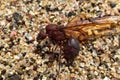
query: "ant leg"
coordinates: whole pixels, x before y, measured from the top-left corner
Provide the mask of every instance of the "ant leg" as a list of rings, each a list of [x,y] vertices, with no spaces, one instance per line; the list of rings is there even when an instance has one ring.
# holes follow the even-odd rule
[[[56,78],[58,78],[58,80],[62,80],[60,79],[59,79],[60,67],[61,66],[57,66],[60,65],[60,60],[61,56],[60,58],[61,50],[62,49],[60,49],[60,53],[57,58],[58,64],[58,65],[55,66],[59,68],[55,71],[57,71]],[[54,56],[54,58],[57,53],[55,53],[55,49],[56,51],[58,47],[60,48],[60,46],[59,45],[55,45],[55,47],[51,49],[51,52]]]
[[[60,47],[60,52],[58,58],[58,66],[59,64],[58,71],[58,75],[57,73],[58,76],[58,80],[61,80],[59,77],[60,72],[61,70],[60,71],[61,61],[62,50],[62,46],[60,45],[59,49]]]

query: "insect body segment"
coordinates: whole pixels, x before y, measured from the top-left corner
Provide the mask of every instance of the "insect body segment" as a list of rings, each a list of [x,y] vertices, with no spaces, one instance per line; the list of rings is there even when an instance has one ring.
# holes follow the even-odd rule
[[[74,62],[74,58],[78,55],[80,48],[78,40],[81,41],[83,41],[89,39],[94,39],[94,38],[103,36],[108,35],[113,35],[119,33],[120,33],[120,26],[119,22],[120,20],[120,16],[108,16],[100,18],[93,18],[89,20],[85,19],[84,20],[80,20],[79,16],[76,17],[69,23],[65,26],[61,25],[51,24],[47,25],[45,29],[46,31],[46,32],[45,34],[43,30],[39,33],[37,37],[37,41],[39,41],[41,39],[45,39],[47,36],[52,43],[58,45],[56,46],[60,48],[60,56],[62,55],[67,61],[68,63],[72,63],[73,60]],[[52,53],[54,53],[53,51]],[[48,46],[49,48],[49,45]]]

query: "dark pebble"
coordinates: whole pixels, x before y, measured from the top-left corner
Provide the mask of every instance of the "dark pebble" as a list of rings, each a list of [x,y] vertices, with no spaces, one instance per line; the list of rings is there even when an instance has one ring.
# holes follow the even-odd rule
[[[36,77],[35,76],[33,80],[42,80],[43,75],[42,77],[41,73],[39,73]]]
[[[7,64],[9,63],[5,61],[1,61],[1,65],[2,64],[5,66],[9,65]]]
[[[97,5],[95,3],[91,3],[92,7],[95,7]]]
[[[0,45],[0,49],[1,51],[4,47],[4,45]]]
[[[120,9],[118,9],[119,14],[120,13]]]
[[[21,79],[20,75],[14,74],[10,75],[12,74],[8,75],[8,78],[5,80],[21,80]]]
[[[30,58],[30,65],[33,65],[34,64],[36,60],[32,58]]]
[[[61,21],[60,21],[56,23],[59,25],[61,25]]]
[[[12,18],[8,16],[6,16],[6,20],[9,22],[13,21],[12,20]]]
[[[97,11],[96,14],[98,17],[101,17],[102,13],[102,11]]]
[[[27,44],[29,44],[33,42],[32,40],[30,41],[26,41]]]
[[[101,50],[96,50],[97,54],[100,55],[104,53],[104,50],[100,49]]]
[[[32,0],[24,0],[23,2],[26,4],[32,3],[34,1]]]
[[[34,71],[36,71],[38,67],[37,65],[34,65],[33,68]]]
[[[30,70],[26,70],[26,72],[27,76],[31,76],[31,71]]]
[[[4,68],[1,72],[1,75],[3,75],[7,72],[6,71]]]
[[[14,15],[12,16],[16,22],[20,22],[18,21],[22,20],[22,17],[20,13],[16,12],[12,14]]]
[[[38,45],[36,46],[37,50],[42,50],[40,49],[44,48],[44,46]]]
[[[24,20],[22,21],[17,22],[17,25],[25,25],[25,21]]]
[[[26,56],[26,52],[24,52],[22,53],[23,57]]]
[[[34,79],[32,80],[39,80],[39,77],[34,77]]]
[[[0,76],[0,80],[3,80],[3,78],[4,77]]]
[[[11,23],[9,27],[10,30],[13,30],[13,28],[17,28],[19,26],[15,23]]]
[[[50,74],[49,77],[50,78],[53,80],[57,80],[56,79],[54,74]]]
[[[18,72],[16,73],[20,75],[24,74],[24,70],[19,69],[15,71]]]
[[[23,65],[19,66],[23,69],[25,69],[27,67]]]
[[[40,3],[42,1],[40,0],[36,0],[37,3]]]
[[[7,28],[3,28],[3,30],[2,30],[4,33],[5,34],[9,33],[8,32]]]
[[[110,2],[109,4],[111,8],[114,8],[116,5],[116,3]]]
[[[9,44],[9,48],[12,48],[14,46],[14,42],[12,42]]]
[[[75,77],[70,77],[70,80],[76,80]]]
[[[18,43],[18,45],[21,39],[19,37],[17,40]]]
[[[57,7],[52,9],[51,7],[50,9],[50,5],[46,5],[48,6],[45,6],[46,11],[49,12],[50,11],[51,12],[60,11]]]
[[[25,21],[23,19],[22,24],[25,25]]]
[[[72,11],[73,12],[69,12],[67,16],[70,17],[76,15],[76,13]]]

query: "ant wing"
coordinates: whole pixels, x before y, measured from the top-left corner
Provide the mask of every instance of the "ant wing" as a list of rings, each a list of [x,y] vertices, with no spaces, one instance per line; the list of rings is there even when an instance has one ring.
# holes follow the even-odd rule
[[[106,16],[99,18],[94,18],[92,21],[91,19],[92,23],[116,23],[120,22],[120,16]]]
[[[66,25],[69,26],[75,26],[84,24],[89,23],[90,23],[89,20],[84,20],[90,18],[91,15],[90,15],[83,13],[81,14],[76,16]]]
[[[116,16],[108,16],[110,17],[106,16],[108,17],[98,18],[94,19],[93,22],[88,23],[75,26],[69,26],[65,28],[64,29],[67,36],[71,36],[80,40],[81,41],[86,39],[93,38],[101,36],[115,34],[115,33],[119,33],[120,31],[120,25],[118,23],[119,19],[120,19],[118,15],[118,17]]]
[[[68,26],[77,26],[86,24],[95,23],[118,23],[116,22],[120,21],[120,16],[106,16],[98,18],[91,18],[90,15],[86,16],[84,15],[86,14],[81,14],[83,15],[78,15],[71,20],[67,25]],[[82,20],[83,19],[85,20]]]

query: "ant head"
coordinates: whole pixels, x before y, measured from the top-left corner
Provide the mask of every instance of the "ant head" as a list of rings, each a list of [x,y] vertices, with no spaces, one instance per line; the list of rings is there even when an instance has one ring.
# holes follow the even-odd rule
[[[47,37],[47,33],[46,35],[44,28],[43,30],[42,28],[38,34],[37,39],[36,37],[37,41],[45,39]]]

